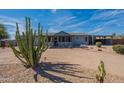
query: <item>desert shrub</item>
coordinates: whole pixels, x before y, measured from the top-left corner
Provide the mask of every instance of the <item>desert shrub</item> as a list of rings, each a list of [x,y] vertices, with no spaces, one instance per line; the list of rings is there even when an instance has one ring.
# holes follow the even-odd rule
[[[112,47],[115,52],[120,54],[124,54],[124,45],[115,45]]]
[[[96,80],[100,83],[104,83],[104,79],[106,75],[106,73],[104,63],[103,61],[100,61],[100,64],[98,66],[98,73],[96,75]]]
[[[102,42],[96,42],[96,46],[100,48],[102,46]]]
[[[98,48],[98,51],[102,51],[102,49]]]

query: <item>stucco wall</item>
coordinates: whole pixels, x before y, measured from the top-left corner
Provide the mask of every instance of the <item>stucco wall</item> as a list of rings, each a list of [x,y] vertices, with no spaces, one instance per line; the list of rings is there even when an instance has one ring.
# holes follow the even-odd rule
[[[113,39],[113,44],[124,44],[124,39]]]

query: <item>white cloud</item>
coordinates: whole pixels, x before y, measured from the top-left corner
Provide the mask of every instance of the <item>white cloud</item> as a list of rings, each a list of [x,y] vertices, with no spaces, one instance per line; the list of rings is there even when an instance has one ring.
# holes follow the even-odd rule
[[[62,19],[65,19],[63,20],[59,23],[59,25],[63,25],[65,23],[69,21],[71,21],[77,17],[75,16],[70,16]]]
[[[52,20],[52,21],[48,23],[50,24],[48,24],[50,28],[49,31],[50,32],[58,32],[63,30],[64,31],[69,31],[69,29],[74,29],[78,27],[78,26],[82,26],[89,21],[82,21],[84,20],[80,21],[79,20],[77,17],[78,16],[66,15],[64,16],[55,18],[57,19],[56,20]]]
[[[52,14],[53,13],[56,13],[57,11],[57,9],[51,9]]]
[[[18,23],[21,25],[24,23],[24,20],[21,19],[21,20],[15,18],[4,16],[0,16],[0,23],[5,24],[3,25],[11,26],[15,27],[17,22]]]
[[[16,25],[17,22],[19,24],[19,28],[20,32],[23,32],[24,30],[24,20],[23,19],[19,19],[7,16],[0,16],[0,23],[5,25],[6,29],[9,33],[11,36],[9,37],[14,38],[15,37]]]
[[[124,10],[106,10],[108,11],[104,10],[98,10],[100,11],[95,11],[97,12],[93,14],[90,20],[106,20],[111,19],[123,13],[124,13]]]
[[[66,28],[66,26],[64,26],[66,23],[69,22],[75,19],[76,17],[75,16],[67,15],[66,16],[58,17],[58,18],[56,18],[56,20],[50,20],[49,24],[47,24],[50,27],[50,30],[51,28],[53,29],[51,31],[55,32],[56,31],[56,28],[58,30],[59,29],[59,32],[60,30],[64,30]],[[54,27],[54,30],[53,30]],[[55,30],[55,31],[54,30]]]
[[[77,23],[71,24],[65,27],[66,29],[71,28],[77,27],[83,25],[89,21],[82,21]]]
[[[120,20],[124,20],[123,15],[124,17],[124,10],[96,10],[94,14],[93,14],[89,20],[84,21],[82,20],[81,22],[81,19],[79,23],[78,18],[79,17],[71,15],[67,15],[57,18],[56,19],[53,23],[55,24],[51,25],[52,31],[53,32],[58,32],[58,28],[60,32],[60,30],[70,31],[68,30],[71,29],[71,31],[76,29],[76,31],[79,27],[81,29],[81,26],[85,26],[87,25],[88,27],[88,24],[91,29],[94,29],[88,33],[96,33],[94,34],[100,33],[104,33],[104,30],[108,28],[106,27],[116,26],[124,26],[123,23],[124,25],[124,22]],[[79,30],[81,31],[83,30]]]
[[[98,28],[94,29],[94,30],[89,32],[89,34],[92,34],[101,32],[103,29],[104,28]]]
[[[11,26],[15,27],[16,24],[12,22],[7,21],[9,22],[5,21],[0,21],[0,23],[4,24],[6,26]]]
[[[15,22],[22,24],[24,20],[23,19],[19,19],[11,17],[5,16],[0,16],[0,21],[4,22],[8,22],[17,23]]]
[[[94,30],[88,33],[102,33],[100,32],[104,33],[104,30],[102,29],[107,29],[109,27],[116,26],[114,27],[124,26],[124,24],[123,26],[124,22],[121,20],[124,20],[123,15],[124,17],[124,10],[106,10],[108,11],[104,10],[98,10],[100,11],[96,11],[95,15],[94,13],[90,20],[92,22],[96,21],[97,19],[97,25],[96,25]],[[109,33],[108,31],[107,33]]]
[[[49,28],[48,31],[48,33],[55,33],[61,31],[54,28]]]

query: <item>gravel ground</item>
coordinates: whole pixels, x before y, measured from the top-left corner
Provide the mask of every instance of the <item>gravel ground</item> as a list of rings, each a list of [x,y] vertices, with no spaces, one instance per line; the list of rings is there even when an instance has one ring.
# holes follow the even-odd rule
[[[107,74],[105,80],[105,82],[115,83],[113,82],[119,83],[123,83],[124,81],[124,64],[123,59],[124,61],[124,55],[121,55],[117,54],[113,51],[112,50],[111,46],[104,46],[102,47],[102,51],[97,51],[97,48],[94,46],[89,46],[89,48],[87,49],[76,48],[70,49],[48,49],[42,56],[41,61],[43,61],[45,62],[41,64],[41,68],[33,69],[26,69],[21,63],[14,55],[11,49],[9,48],[1,49],[0,47],[0,82],[12,82],[10,83],[17,82],[31,82],[29,83],[38,82],[46,83],[57,82],[66,82],[82,83],[90,82],[88,83],[96,82],[95,76],[96,74],[97,67],[101,59],[102,60],[104,61]],[[37,75],[36,76],[36,71],[39,74]],[[44,57],[46,57],[46,60],[44,60]]]
[[[79,65],[63,63],[56,63],[46,62],[41,64],[41,69],[36,70],[30,69],[32,68],[27,69],[21,64],[1,64],[0,67],[0,82],[3,83],[5,82],[10,83],[36,83],[34,82],[41,83],[96,83],[96,81],[95,77],[96,71],[89,69],[80,67]],[[118,82],[116,83],[122,82],[120,83],[124,82],[124,78],[119,77],[115,75],[112,75],[107,73],[105,80],[106,83],[113,83]],[[35,74],[38,73],[38,75]]]

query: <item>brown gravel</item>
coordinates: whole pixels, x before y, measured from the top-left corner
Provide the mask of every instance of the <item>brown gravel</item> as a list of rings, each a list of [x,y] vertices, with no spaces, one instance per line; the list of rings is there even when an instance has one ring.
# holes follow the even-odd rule
[[[40,72],[41,72],[37,77],[38,81],[35,81],[34,75],[37,74],[35,73],[37,72],[32,69],[31,68],[27,69],[21,64],[1,64],[0,67],[0,82],[3,83],[5,82],[10,83],[36,83],[34,82],[43,83],[52,83],[54,82],[59,83],[64,83],[62,82],[68,83],[72,83],[70,82],[77,83],[96,83],[96,81],[95,77],[96,71],[90,69],[84,68],[83,68],[78,65],[63,63],[55,63],[45,62],[47,63],[42,63],[41,67],[42,67]],[[113,82],[111,83],[118,82],[116,83],[123,82],[124,82],[124,78],[121,78],[115,75],[113,75],[107,74],[105,80],[106,84],[108,82]]]
[[[0,47],[0,82],[12,82],[10,83],[17,82],[29,82],[31,83],[36,82],[36,76],[37,76],[38,81],[37,82],[47,83],[56,82],[67,82],[82,83],[90,82],[88,83],[96,82],[95,76],[96,74],[97,67],[101,59],[102,60],[104,61],[107,73],[105,80],[105,82],[115,83],[113,82],[119,83],[119,82],[123,83],[124,81],[124,64],[123,59],[124,61],[124,55],[119,55],[112,51],[112,50],[111,46],[104,46],[102,49],[102,51],[97,51],[97,49],[95,46],[91,46],[87,49],[82,49],[78,48],[70,49],[48,49],[42,56],[41,60],[43,61],[45,56],[47,62],[42,63],[41,66],[42,67],[39,71],[39,68],[38,68],[34,70],[30,68],[31,69],[26,69],[21,63],[13,54],[12,50],[9,48],[1,49]],[[36,75],[36,73],[37,71],[39,74],[40,75]]]

